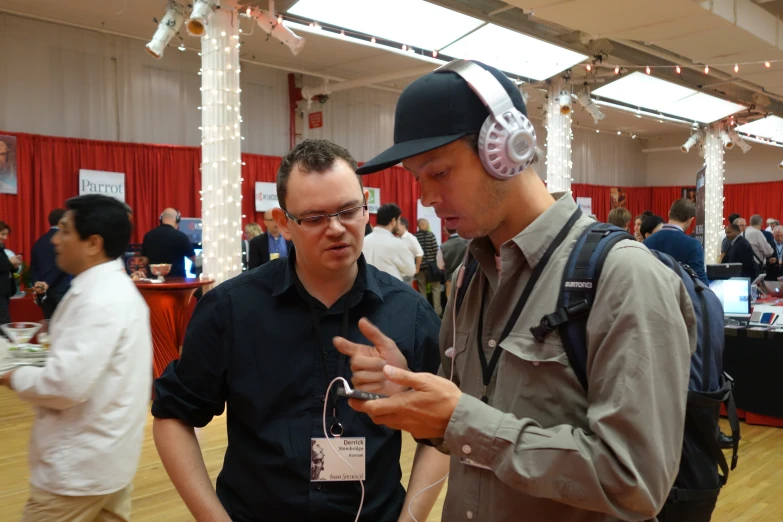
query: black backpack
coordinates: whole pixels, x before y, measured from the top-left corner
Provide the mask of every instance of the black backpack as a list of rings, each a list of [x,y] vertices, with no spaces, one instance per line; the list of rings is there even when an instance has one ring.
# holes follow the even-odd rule
[[[679,263],[666,254],[652,250],[653,254],[681,278],[692,300],[698,324],[698,337],[697,348],[691,359],[684,438],[679,471],[669,496],[658,518],[659,522],[709,522],[721,488],[727,481],[729,470],[736,467],[739,436],[739,427],[730,380],[722,371],[724,336],[723,308],[719,298],[701,282],[690,267]],[[531,332],[538,342],[543,342],[547,335],[557,330],[562,340],[570,364],[586,393],[588,386],[586,371],[587,351],[586,324],[605,259],[612,247],[623,239],[634,239],[627,231],[611,225],[596,222],[586,228],[574,247],[566,264],[556,310],[542,318],[538,326],[531,328]],[[719,431],[718,422],[721,404],[725,404],[731,426],[733,439],[733,451],[730,468],[717,440]],[[469,257],[465,268],[464,281],[458,290],[455,301],[457,315],[470,282],[479,265],[474,257]]]

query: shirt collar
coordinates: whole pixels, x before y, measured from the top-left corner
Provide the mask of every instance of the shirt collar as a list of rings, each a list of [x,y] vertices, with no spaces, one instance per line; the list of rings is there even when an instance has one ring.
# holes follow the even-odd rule
[[[110,261],[97,265],[81,273],[72,279],[70,285],[70,292],[73,294],[79,294],[92,285],[98,284],[108,275],[114,272],[120,272],[125,273],[125,269],[122,260],[115,259]]]
[[[350,306],[355,306],[360,301],[364,294],[368,292],[375,295],[380,302],[383,302],[382,294],[377,281],[367,268],[367,264],[363,254],[357,260],[358,268],[357,276],[353,286],[349,292],[352,297]],[[295,268],[296,250],[294,246],[290,251],[285,265],[285,269],[279,272],[272,296],[277,297],[292,291],[296,292],[298,279]],[[354,297],[358,295],[358,299]]]
[[[373,228],[373,233],[381,232],[382,236],[385,232],[385,235],[392,237],[396,237],[392,232],[385,228],[378,226],[374,227]]]
[[[673,230],[681,232],[685,233],[684,232],[682,228],[676,225],[672,224],[664,224],[661,229]]]
[[[557,192],[551,194],[557,201],[535,219],[532,223],[510,240],[501,246],[501,257],[505,264],[507,254],[513,257],[513,253],[505,254],[504,251],[511,251],[518,250],[524,256],[524,260],[533,268],[538,264],[554,238],[567,223],[578,207],[570,192]],[[471,252],[484,267],[485,262],[488,268],[484,271],[495,270],[494,248],[488,236],[471,241],[470,246]]]

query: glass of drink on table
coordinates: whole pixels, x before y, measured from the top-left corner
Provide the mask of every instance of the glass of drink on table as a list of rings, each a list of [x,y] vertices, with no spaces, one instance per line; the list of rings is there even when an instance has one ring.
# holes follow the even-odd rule
[[[28,344],[41,327],[41,324],[33,322],[11,322],[0,326],[3,332],[16,346]]]

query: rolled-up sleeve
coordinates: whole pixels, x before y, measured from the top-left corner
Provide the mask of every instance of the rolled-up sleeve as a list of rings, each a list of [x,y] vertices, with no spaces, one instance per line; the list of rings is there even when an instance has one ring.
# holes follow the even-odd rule
[[[691,354],[696,347],[696,321],[689,295],[679,277],[652,256],[646,249],[621,243],[607,257],[587,325],[588,343],[588,429],[564,424],[544,428],[534,420],[504,413],[466,394],[461,398],[446,430],[445,439],[453,454],[460,451],[478,465],[489,467],[502,482],[525,494],[549,499],[586,510],[606,513],[623,520],[649,519],[656,515],[667,497],[677,473],[681,454]]]
[[[231,330],[228,326],[230,315],[229,307],[221,298],[220,290],[213,290],[204,295],[194,310],[193,316],[188,326],[180,359],[171,362],[164,372],[155,382],[155,399],[152,405],[152,414],[157,418],[176,418],[194,427],[202,427],[208,424],[215,416],[223,413],[227,396],[226,373],[232,342]]]

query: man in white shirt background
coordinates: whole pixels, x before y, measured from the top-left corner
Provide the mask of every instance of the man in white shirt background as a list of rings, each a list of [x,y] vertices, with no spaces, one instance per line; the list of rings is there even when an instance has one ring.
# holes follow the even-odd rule
[[[368,263],[400,280],[407,276],[412,277],[416,272],[416,265],[413,255],[406,244],[396,236],[401,210],[395,203],[388,203],[379,207],[377,214],[377,226],[373,228],[373,233],[365,237],[362,251]]]
[[[397,234],[406,245],[414,257],[415,261],[416,274],[420,271],[420,266],[424,255],[423,250],[418,240],[415,235],[409,232],[409,221],[404,217],[399,217],[399,224]],[[403,281],[411,284],[413,280],[413,276],[404,276]]]
[[[75,277],[50,322],[51,347],[44,367],[24,366],[0,376],[0,385],[9,386],[19,397],[35,406],[37,412],[30,439],[29,456],[31,492],[22,518],[22,522],[57,521],[130,520],[132,482],[138,465],[152,386],[152,345],[148,307],[118,259],[129,244],[131,226],[124,205],[116,199],[99,195],[86,195],[67,200],[67,209],[52,240],[55,248],[57,267]]]

